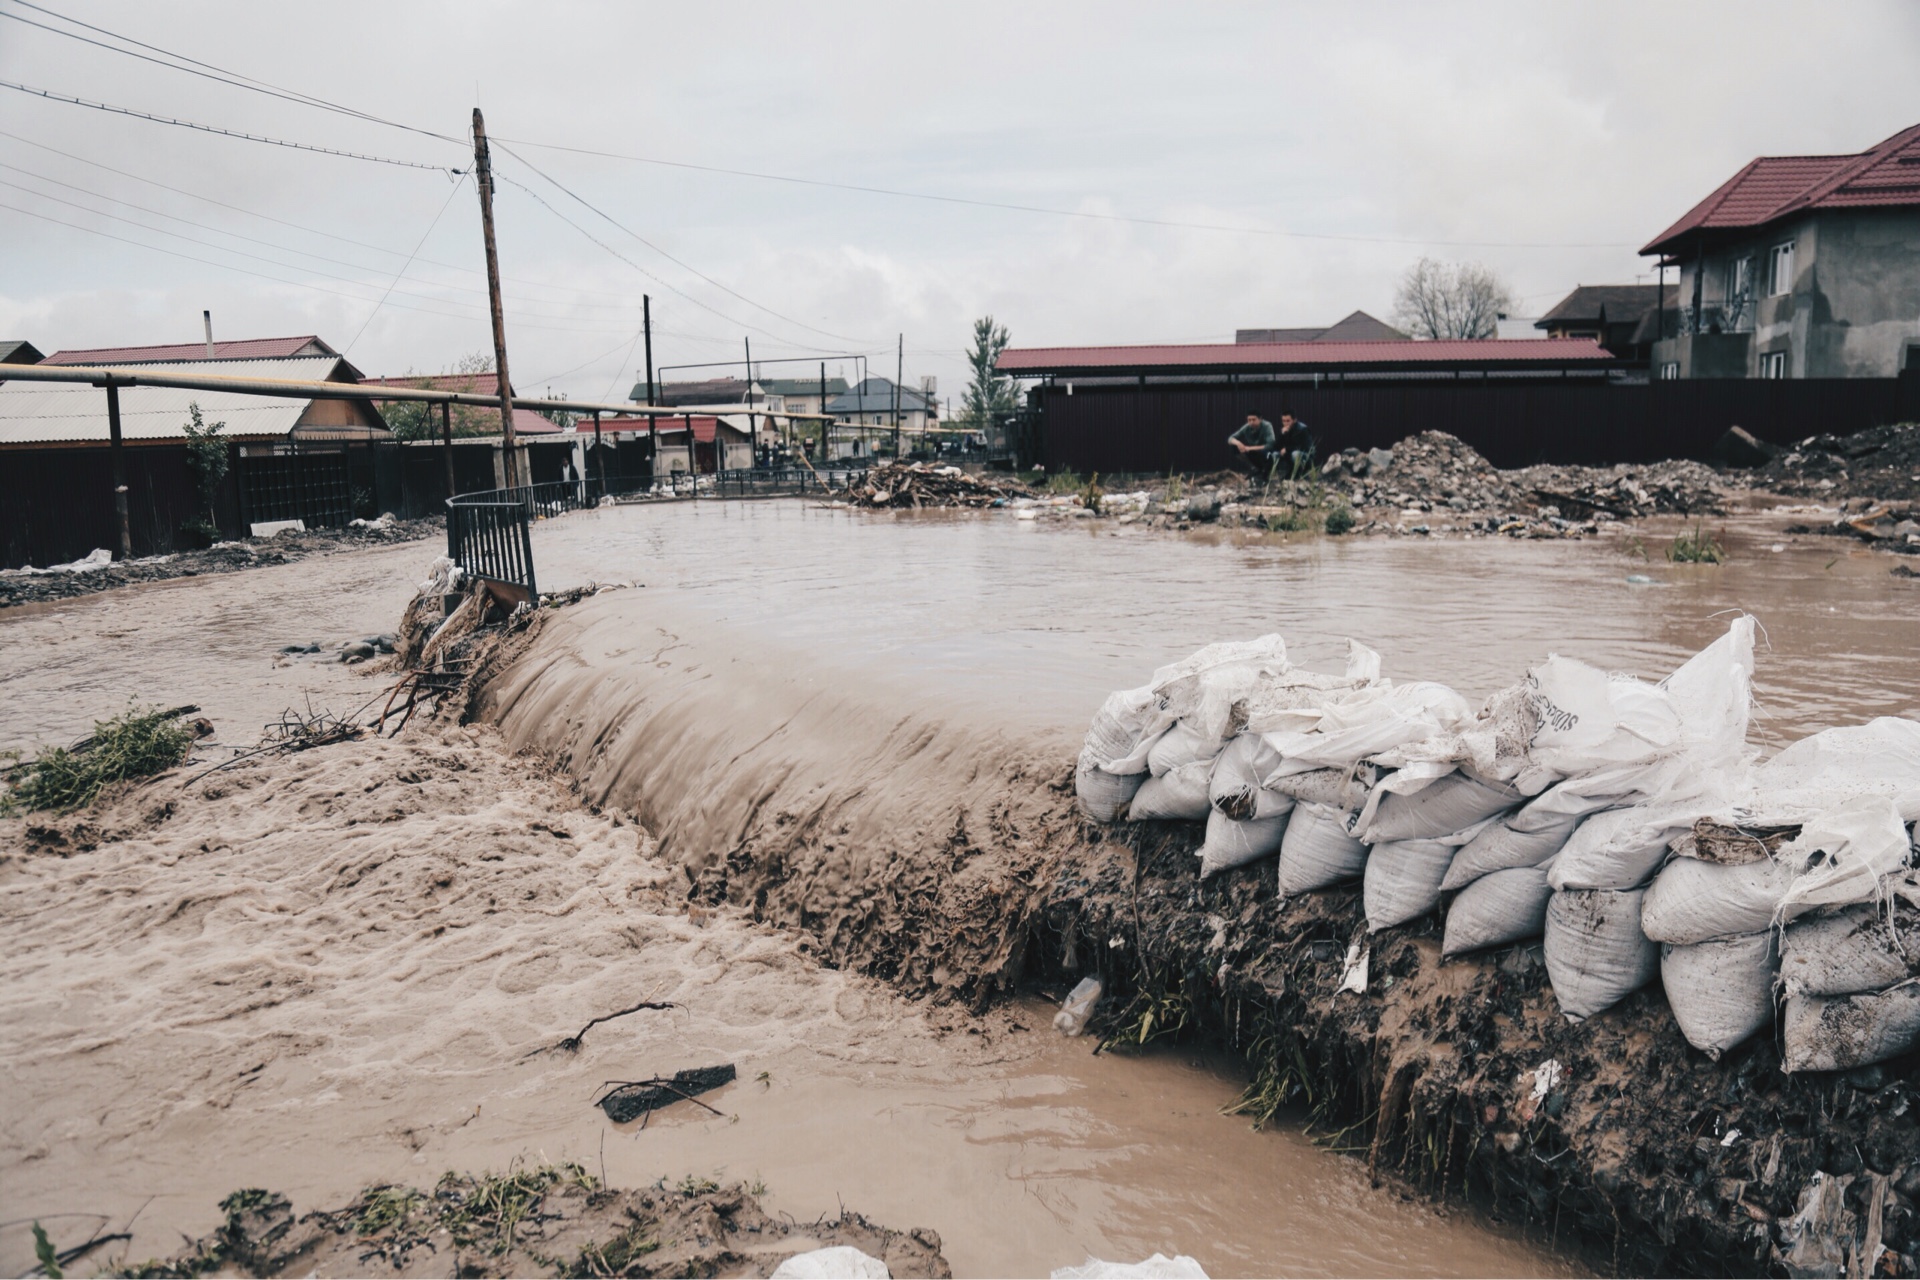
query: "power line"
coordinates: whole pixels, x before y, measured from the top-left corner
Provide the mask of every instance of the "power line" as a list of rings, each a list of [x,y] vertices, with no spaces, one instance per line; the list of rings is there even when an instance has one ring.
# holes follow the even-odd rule
[[[176,61],[167,62],[28,19],[0,9],[0,16],[58,35],[167,68],[303,105],[314,107],[464,146],[465,139],[407,125],[297,91],[292,90],[155,46],[79,20],[27,0],[13,0],[18,4],[67,23],[158,54]]]
[[[777,312],[708,276],[675,257],[622,224],[537,167],[503,143],[502,149],[556,188],[609,223],[678,266],[726,293],[788,323],[797,325],[810,331],[845,341],[859,343],[865,340],[822,329]]]
[[[391,295],[421,249],[451,205],[454,198],[465,185],[465,177],[455,183],[447,199],[417,243],[413,252],[395,275],[356,333],[343,350],[343,355],[349,354],[354,346]]]
[[[340,150],[247,133],[70,96],[10,81],[0,81],[0,88],[11,89],[50,100],[188,129],[307,152],[436,172],[465,173],[462,169]]]
[[[281,284],[348,299],[362,304],[373,300],[363,295],[353,294],[304,281],[292,280],[138,241],[0,201],[0,208],[26,216],[154,252]],[[595,329],[521,322],[520,327],[545,331],[598,334],[602,335],[625,331],[601,328]],[[476,317],[397,303],[388,303],[396,308],[470,322]]]
[[[1329,234],[1143,217],[1013,203],[738,169],[521,139],[493,138],[497,144],[513,144],[650,165],[775,182],[926,201],[1087,220],[1113,222],[1176,229],[1188,229],[1305,240],[1438,247],[1540,249],[1622,248],[1618,243],[1495,242]]]
[[[98,192],[14,165],[0,161],[0,168],[28,176],[37,181],[65,188],[88,196],[94,199],[133,209],[152,216],[187,225],[219,235],[274,249],[301,257],[350,268],[359,271],[367,271],[385,275],[391,268],[351,261],[314,253],[278,242],[205,225],[186,218]],[[0,185],[12,186],[23,191],[104,217],[116,217],[111,214],[103,212],[0,179]],[[577,308],[628,313],[633,309],[631,303],[609,304],[568,302],[560,304]],[[478,286],[447,283],[436,281],[424,281],[440,289],[484,295],[485,290]],[[225,252],[236,252],[225,247],[191,237],[183,237]],[[161,228],[149,227],[128,218],[130,224],[162,234],[173,234]],[[564,315],[555,315],[551,312],[533,310],[532,314],[554,318],[569,318]],[[419,258],[417,253],[407,261],[432,261]],[[455,191],[466,180],[462,178],[456,180]],[[543,303],[554,301],[546,299],[535,299],[531,301]],[[292,266],[296,264],[275,264]],[[484,304],[472,303],[478,307]],[[403,256],[396,252],[394,256]]]
[[[16,141],[88,166],[195,200],[298,231],[396,257],[405,257],[401,251],[362,241],[253,210],[124,170],[0,129],[0,136]],[[548,289],[569,293],[604,297],[627,298],[629,294],[583,288],[503,275],[503,280],[526,287]],[[483,275],[478,269],[421,257],[418,261],[471,275]],[[115,200],[120,203],[178,221],[188,221],[122,201]],[[318,257],[330,261],[341,261],[336,259],[327,259],[319,255],[307,254],[303,256]],[[482,292],[481,287],[471,287],[473,292]],[[676,332],[673,336],[696,336]],[[58,181],[34,174],[46,181]],[[97,198],[113,200],[113,197],[99,196]],[[713,341],[732,341],[714,337]],[[235,235],[239,233],[223,232],[219,234]]]
[[[804,351],[819,351],[759,326],[729,316],[681,289],[620,252],[562,213],[537,192],[524,184],[500,172],[496,163],[494,176],[526,194],[554,216],[573,228],[604,251],[685,300],[729,323],[748,329]]]

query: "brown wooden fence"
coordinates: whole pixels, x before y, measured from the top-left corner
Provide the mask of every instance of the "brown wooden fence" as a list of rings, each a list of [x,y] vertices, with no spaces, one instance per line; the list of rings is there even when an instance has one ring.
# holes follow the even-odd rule
[[[1205,472],[1230,465],[1225,439],[1252,411],[1276,422],[1285,410],[1311,425],[1323,455],[1347,447],[1385,447],[1422,430],[1442,430],[1459,437],[1501,468],[1542,462],[1592,464],[1706,457],[1728,426],[1741,426],[1764,440],[1785,444],[1819,433],[1843,434],[1891,422],[1920,420],[1920,369],[1898,379],[1764,380],[1689,380],[1633,384],[1547,379],[1380,380],[1340,384],[1224,383],[1118,385],[1037,387],[1033,393],[1040,460],[1051,470],[1114,473]]]

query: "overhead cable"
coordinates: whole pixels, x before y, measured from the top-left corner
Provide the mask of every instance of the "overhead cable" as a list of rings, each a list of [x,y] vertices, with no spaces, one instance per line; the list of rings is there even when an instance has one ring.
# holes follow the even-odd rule
[[[15,82],[0,80],[0,88],[11,89],[50,100],[188,129],[307,152],[455,175],[465,174],[465,169],[352,152],[248,133],[89,100]]]

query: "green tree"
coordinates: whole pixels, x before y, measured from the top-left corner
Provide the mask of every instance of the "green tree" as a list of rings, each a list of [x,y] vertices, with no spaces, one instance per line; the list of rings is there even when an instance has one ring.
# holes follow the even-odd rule
[[[214,508],[220,486],[229,469],[229,444],[220,434],[226,425],[223,421],[206,426],[197,400],[189,405],[190,420],[182,426],[187,442],[187,463],[194,476],[202,510],[200,526],[209,533],[216,532]]]
[[[405,441],[440,438],[441,430],[441,410],[438,405],[414,401],[389,401],[382,406],[382,415],[397,439]],[[498,394],[493,377],[494,359],[490,353],[478,351],[462,357],[441,376],[462,375],[460,383],[448,389],[485,395]],[[452,409],[452,434],[456,437],[496,435],[501,430],[498,408],[456,404]],[[428,375],[416,375],[410,370],[402,384],[425,388],[432,385]]]
[[[998,373],[996,366],[999,357],[1010,342],[1010,334],[1004,326],[997,326],[990,314],[975,321],[972,348],[967,354],[972,376],[963,401],[962,420],[970,429],[983,430],[990,426],[995,415],[1014,411],[1018,406],[1018,393],[1011,379]]]

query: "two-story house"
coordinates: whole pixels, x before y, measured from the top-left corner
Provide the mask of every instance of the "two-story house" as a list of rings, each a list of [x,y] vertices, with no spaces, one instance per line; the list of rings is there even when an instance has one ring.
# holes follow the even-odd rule
[[[1760,157],[1754,160],[1647,245],[1641,254],[1657,255],[1662,277],[1670,266],[1679,271],[1677,302],[1658,316],[1659,337],[1652,352],[1656,378],[1820,378],[1893,377],[1920,363],[1920,124],[1858,155]]]

